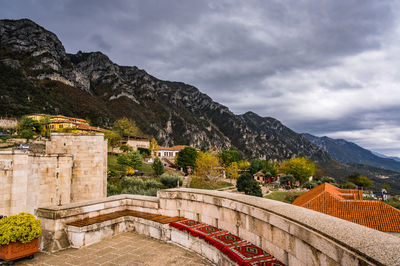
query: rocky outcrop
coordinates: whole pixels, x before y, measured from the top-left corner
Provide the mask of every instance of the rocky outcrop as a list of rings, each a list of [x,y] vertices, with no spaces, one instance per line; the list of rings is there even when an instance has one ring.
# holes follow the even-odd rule
[[[0,102],[3,107],[0,115],[20,115],[32,112],[58,113],[88,118],[95,124],[107,127],[116,119],[126,116],[134,120],[143,131],[149,135],[155,136],[161,145],[187,144],[198,147],[235,148],[248,157],[262,157],[274,159],[283,159],[301,155],[320,161],[331,160],[327,153],[273,118],[264,118],[252,113],[236,116],[226,107],[216,102],[193,86],[178,82],[162,81],[135,67],[121,66],[114,63],[102,52],[67,54],[58,37],[28,19],[14,21],[8,20],[0,20],[0,66],[2,73],[0,80]]]

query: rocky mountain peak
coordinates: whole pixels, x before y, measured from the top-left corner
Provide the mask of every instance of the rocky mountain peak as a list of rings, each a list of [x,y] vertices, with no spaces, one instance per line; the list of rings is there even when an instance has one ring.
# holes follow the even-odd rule
[[[252,112],[241,115],[235,115],[226,107],[216,102],[193,86],[179,82],[162,81],[133,66],[120,66],[112,62],[107,56],[100,52],[67,54],[57,36],[29,20],[16,21],[4,20],[0,22],[0,68],[3,72],[0,78],[0,102],[1,108],[0,115],[10,116],[36,112],[41,112],[89,118],[95,125],[109,127],[118,118],[127,117],[135,121],[145,134],[156,137],[160,145],[190,145],[198,147],[208,147],[213,146],[220,149],[235,148],[247,157],[258,157],[272,159],[284,159],[296,156],[305,156],[318,161],[331,160],[328,154],[275,119],[268,117],[263,118]]]
[[[55,59],[62,60],[66,58],[65,49],[61,42],[55,34],[45,29],[32,21],[28,19],[23,19],[19,20],[0,20],[0,46],[5,47],[15,52],[26,53],[32,56],[38,56],[46,53]]]

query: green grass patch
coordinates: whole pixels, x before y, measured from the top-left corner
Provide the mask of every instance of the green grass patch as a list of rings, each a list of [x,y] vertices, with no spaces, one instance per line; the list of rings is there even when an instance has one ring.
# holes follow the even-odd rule
[[[154,172],[152,168],[152,165],[148,163],[143,162],[142,165],[143,166],[138,167],[138,170],[143,172],[145,176],[146,175],[149,176],[154,175]]]
[[[400,201],[390,200],[389,199],[386,203],[390,205],[395,208],[400,209]]]
[[[191,180],[190,184],[190,188],[205,189],[212,190],[219,189],[227,187],[232,186],[232,184],[228,182],[220,181],[214,183],[204,178],[194,177],[192,177]]]
[[[279,201],[291,204],[295,199],[306,192],[294,192],[290,191],[286,192],[281,192],[275,191],[263,197],[265,198]]]

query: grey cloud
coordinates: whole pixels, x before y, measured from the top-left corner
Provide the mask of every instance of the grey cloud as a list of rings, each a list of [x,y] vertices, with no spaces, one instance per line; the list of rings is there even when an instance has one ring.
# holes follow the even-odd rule
[[[371,51],[384,51],[384,46],[394,34],[399,17],[394,1],[356,0],[339,1],[331,0],[315,1],[211,0],[125,1],[89,0],[85,1],[71,0],[62,0],[15,1],[1,0],[0,17],[17,19],[27,17],[57,34],[69,52],[101,50],[117,63],[123,65],[135,65],[162,79],[181,81],[194,85],[236,113],[243,113],[250,110],[265,116],[275,117],[297,131],[319,134],[372,128],[380,123],[400,126],[399,108],[392,104],[385,109],[385,104],[391,99],[370,99],[366,97],[348,96],[345,92],[364,91],[366,95],[376,83],[369,80],[374,73],[358,70],[364,62],[359,60],[355,66],[346,62],[347,59]],[[327,107],[323,118],[313,105],[326,100]],[[321,97],[304,105],[306,98],[302,97]],[[323,99],[323,90],[327,91],[329,99]],[[339,69],[346,73],[335,76]],[[375,67],[373,61],[364,63]],[[336,103],[338,107],[328,107]]]
[[[95,45],[93,46],[95,46],[101,49],[101,50],[109,52],[111,49],[111,45],[107,42],[105,41],[103,37],[97,34],[95,34],[91,36],[90,39]]]

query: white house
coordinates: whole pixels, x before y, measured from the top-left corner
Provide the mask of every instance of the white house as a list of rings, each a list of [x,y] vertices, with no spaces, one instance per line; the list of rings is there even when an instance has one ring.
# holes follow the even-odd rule
[[[157,156],[161,159],[168,159],[172,160],[173,163],[174,159],[180,150],[181,150],[189,146],[182,145],[178,145],[180,146],[166,147],[159,147],[158,151],[157,152]]]

